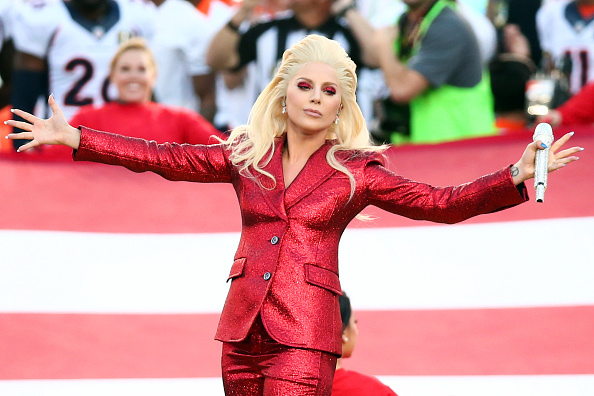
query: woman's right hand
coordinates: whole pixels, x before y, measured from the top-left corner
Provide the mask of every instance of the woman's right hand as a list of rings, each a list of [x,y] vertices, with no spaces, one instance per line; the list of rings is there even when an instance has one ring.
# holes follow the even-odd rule
[[[541,141],[534,141],[528,145],[519,161],[511,167],[511,173],[515,186],[534,177],[535,169],[535,160],[537,150],[546,148]],[[564,135],[552,144],[549,151],[548,168],[549,173],[562,168],[568,164],[579,159],[575,154],[584,150],[584,148],[576,146],[559,151],[566,142],[575,134],[571,132]]]
[[[14,114],[23,118],[25,121],[6,120],[4,124],[21,129],[26,132],[16,133],[12,133],[6,136],[7,139],[27,139],[31,141],[19,148],[18,151],[24,151],[43,144],[54,145],[65,145],[77,150],[80,143],[80,130],[69,125],[64,115],[54,99],[53,95],[50,95],[48,102],[53,114],[49,119],[41,119],[27,112],[17,109],[12,110]]]

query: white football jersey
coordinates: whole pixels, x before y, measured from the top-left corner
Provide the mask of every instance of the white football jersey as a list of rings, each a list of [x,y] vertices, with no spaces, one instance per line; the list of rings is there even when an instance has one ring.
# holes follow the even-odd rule
[[[120,43],[133,36],[140,36],[151,39],[154,31],[154,6],[150,3],[133,0],[111,0],[111,12],[97,24],[92,24],[83,18],[63,1],[44,2],[38,1],[27,6],[19,7],[13,27],[13,34],[16,50],[47,59],[49,72],[49,92],[53,94],[67,119],[71,118],[80,106],[90,104],[99,105],[117,98],[117,90],[109,84],[109,66],[112,58]]]
[[[571,60],[570,89],[572,94],[577,93],[585,83],[594,79],[594,20],[586,21],[578,14],[575,1],[563,0],[547,2],[538,10],[536,18],[539,38],[542,50],[551,54],[554,62],[557,66],[568,54]]]
[[[213,29],[206,16],[197,10],[192,4],[185,0],[167,0],[157,8],[156,32],[151,45],[158,67],[158,72],[155,93],[157,101],[166,104],[184,107],[198,112],[200,108],[199,98],[195,93],[193,87],[192,76],[208,74],[211,70],[206,64],[206,55],[209,43],[216,30]]]

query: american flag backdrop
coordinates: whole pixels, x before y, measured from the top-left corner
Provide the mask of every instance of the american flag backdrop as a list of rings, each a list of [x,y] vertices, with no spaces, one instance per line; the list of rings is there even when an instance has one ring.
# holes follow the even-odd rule
[[[212,339],[228,288],[226,280],[238,241],[241,221],[231,185],[168,182],[153,174],[135,174],[121,168],[25,153],[0,155],[0,396],[79,395],[223,395],[220,373],[220,343]],[[550,175],[544,205],[531,201],[516,208],[475,218],[454,226],[410,221],[371,207],[364,212],[377,218],[371,222],[354,221],[344,234],[340,250],[341,285],[350,296],[359,325],[359,340],[352,358],[344,361],[344,367],[375,375],[402,396],[594,395],[594,159],[588,151],[594,147],[594,128],[577,128],[571,144],[586,147],[579,162]],[[406,177],[439,185],[463,183],[517,161],[531,136],[528,130],[525,134],[436,145],[390,148],[389,167]]]

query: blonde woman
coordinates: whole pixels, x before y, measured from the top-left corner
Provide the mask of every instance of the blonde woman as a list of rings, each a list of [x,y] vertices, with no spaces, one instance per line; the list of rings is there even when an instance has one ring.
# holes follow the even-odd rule
[[[144,39],[138,37],[127,40],[119,46],[110,63],[110,81],[117,88],[118,96],[117,100],[103,104],[99,106],[91,105],[82,106],[69,122],[73,126],[83,125],[89,128],[101,130],[106,130],[128,136],[154,140],[160,143],[171,142],[197,144],[206,144],[218,141],[211,136],[223,137],[224,135],[198,113],[184,108],[156,103],[151,100],[157,77],[157,69],[153,54],[147,45]]]
[[[387,170],[383,164],[382,147],[371,147],[369,133],[355,99],[356,84],[355,65],[336,41],[310,34],[285,52],[279,70],[253,106],[249,123],[234,130],[226,142],[211,146],[163,144],[69,126],[52,97],[48,100],[54,113],[50,119],[43,120],[19,110],[14,111],[28,122],[6,121],[10,125],[26,130],[17,137],[32,140],[21,148],[28,149],[41,144],[63,144],[75,149],[74,159],[124,166],[136,172],[152,171],[170,180],[232,183],[237,193],[242,219],[241,237],[228,278],[231,283],[216,335],[222,343],[222,374],[226,395],[330,395],[337,357],[341,354],[341,317],[338,300],[341,290],[338,274],[338,245],[343,229],[366,206],[375,205],[394,213],[412,218],[451,223],[516,205],[527,200],[525,181],[533,176],[537,143],[530,143],[517,163],[461,186],[438,188],[408,180]],[[567,134],[550,148],[549,171],[555,170],[577,159],[574,155],[580,147],[557,151],[571,137]]]

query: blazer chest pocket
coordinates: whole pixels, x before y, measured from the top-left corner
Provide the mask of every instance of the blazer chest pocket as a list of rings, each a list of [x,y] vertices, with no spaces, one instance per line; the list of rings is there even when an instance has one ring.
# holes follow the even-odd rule
[[[230,280],[234,279],[242,275],[243,272],[246,259],[245,257],[236,259],[235,260],[231,268],[231,269],[227,282]]]
[[[305,264],[305,273],[306,281],[311,284],[324,288],[338,295],[342,295],[342,291],[338,275],[332,271],[312,264]]]

